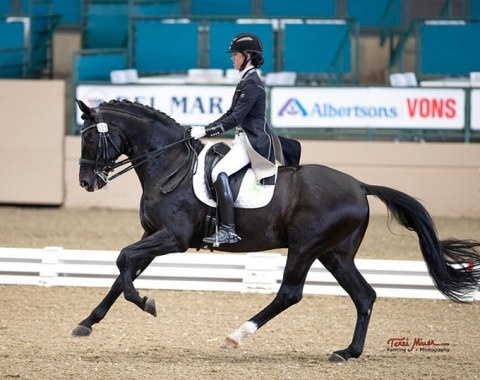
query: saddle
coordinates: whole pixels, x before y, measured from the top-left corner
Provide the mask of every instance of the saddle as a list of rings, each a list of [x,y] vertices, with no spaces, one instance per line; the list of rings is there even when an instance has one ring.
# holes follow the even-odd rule
[[[211,236],[215,231],[218,223],[216,198],[211,176],[212,169],[229,151],[230,147],[223,143],[213,144],[209,141],[198,156],[197,169],[192,178],[194,192],[197,198],[209,207],[205,217],[203,236]],[[235,208],[245,208],[250,209],[264,207],[270,202],[273,196],[275,185],[262,184],[257,180],[249,164],[229,177],[229,182],[231,187]],[[207,248],[203,243],[196,249]],[[213,250],[211,244],[209,250]]]
[[[258,208],[266,206],[272,199],[275,186],[270,184],[260,183],[256,178],[249,164],[239,171],[230,176],[229,179],[234,201],[235,208]],[[201,202],[213,208],[217,206],[211,178],[211,172],[216,163],[226,155],[230,149],[228,145],[221,143],[215,144],[208,142],[198,156],[197,167],[192,179],[193,183],[193,189],[196,196]]]

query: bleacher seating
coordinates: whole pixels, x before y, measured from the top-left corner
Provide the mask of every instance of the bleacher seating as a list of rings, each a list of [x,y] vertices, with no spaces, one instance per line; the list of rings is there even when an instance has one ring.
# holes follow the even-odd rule
[[[128,39],[129,7],[128,0],[84,0],[83,19],[82,23],[83,25],[82,45],[83,49],[120,48],[127,48]]]
[[[400,38],[393,38],[406,30],[410,20],[420,16],[431,16],[449,18],[464,14],[473,15],[480,13],[480,0],[325,0],[321,1],[301,0],[294,2],[287,0],[240,0],[232,2],[221,0],[83,0],[84,5],[83,28],[83,48],[126,48],[129,67],[136,68],[141,76],[172,72],[186,73],[190,68],[219,68],[224,70],[232,67],[223,50],[237,33],[247,31],[259,34],[265,45],[265,59],[264,72],[293,71],[299,74],[317,75],[322,78],[334,78],[355,83],[358,79],[358,37],[355,30],[357,25],[361,31],[378,32],[384,42],[387,38],[393,45]],[[415,73],[426,72],[427,66],[432,66],[427,56],[420,56],[421,66]],[[164,45],[158,43],[167,36],[175,36],[175,44],[171,44],[166,51]],[[29,1],[51,1],[58,5],[63,0],[24,0]],[[391,45],[391,51],[406,48]],[[285,21],[298,18],[297,23]],[[452,72],[464,72],[455,68]],[[307,24],[306,19],[315,20]],[[429,37],[428,32],[421,39]]]
[[[135,16],[172,16],[176,17],[181,16],[183,11],[182,6],[182,0],[130,0],[130,6],[129,13],[130,17]]]
[[[417,22],[416,75],[423,77],[430,75],[457,76],[468,76],[470,72],[476,71],[480,71],[480,23],[476,22],[468,23],[464,21],[449,21],[426,20]]]
[[[238,16],[245,17],[252,16],[252,0],[237,0],[233,1],[217,0],[190,0],[190,10],[189,14],[194,17],[199,16]]]
[[[470,0],[470,17],[473,18],[480,18],[480,0]]]
[[[198,23],[194,22],[177,22],[171,23],[162,19],[150,18],[134,18],[132,21],[132,36],[130,48],[130,52],[132,67],[137,69],[139,75],[148,75],[173,72],[185,72],[189,69],[198,67],[199,59],[199,51],[198,47],[199,29]]]
[[[346,16],[357,20],[362,28],[392,27],[397,28],[401,26],[402,6],[402,0],[347,0],[347,10]]]
[[[10,15],[12,11],[10,1],[1,1],[0,4],[0,16],[3,16]]]
[[[31,52],[30,61],[29,76],[36,78],[45,76],[52,77],[53,73],[53,52],[53,34],[59,22],[60,18],[58,15],[53,15],[49,13],[43,14],[35,14],[30,17],[30,42],[31,46],[30,51]]]
[[[352,69],[351,58],[352,45],[351,41],[352,25],[344,21],[339,22],[310,24],[306,23],[302,24],[291,24],[287,23],[285,26],[284,47],[284,60],[283,69],[286,71],[293,71],[302,74],[310,74],[325,75],[331,78],[356,75]]]
[[[122,49],[104,49],[100,50],[90,49],[75,52],[73,59],[73,66],[72,71],[74,75],[73,78],[74,83],[94,81],[101,81],[103,82],[110,81],[110,72],[114,70],[122,70],[127,68],[127,60],[126,51]]]
[[[0,20],[0,78],[21,78],[26,76],[27,72],[27,55],[28,51],[25,47],[24,32],[24,24],[21,22],[9,22],[5,20]]]
[[[264,49],[264,55],[265,63],[262,67],[262,72],[272,72],[274,69],[274,31],[271,23],[262,24],[238,23],[234,21],[218,22],[213,21],[209,25],[209,68],[220,68],[225,70],[232,67],[232,63],[229,56],[226,53],[233,37],[239,33],[248,32],[258,35],[262,41]]]
[[[435,40],[441,36],[432,36],[427,28],[425,37],[427,45],[425,52],[421,52],[423,36],[421,32],[423,21],[429,19],[443,22],[450,21],[455,23],[463,19],[465,23],[480,18],[480,0],[401,0],[402,26],[395,40],[390,47],[390,59],[389,68],[391,73],[397,71],[406,71],[406,56],[407,46],[412,39],[416,40],[414,63],[416,68],[409,68],[415,71],[418,78],[434,75],[458,75],[473,63],[469,62],[472,51],[465,55],[446,54],[446,60],[442,61],[434,50]],[[463,48],[464,44],[462,39],[452,52],[457,52]],[[460,36],[468,29],[458,28],[453,30]],[[448,29],[440,29],[435,29],[441,34]],[[446,50],[441,49],[438,54],[445,54]],[[450,38],[444,41],[449,43]],[[437,59],[438,63],[432,62]],[[446,67],[452,65],[450,69]]]
[[[76,28],[80,27],[81,23],[81,10],[82,0],[52,0],[52,8],[54,13],[61,16],[59,27],[69,27]]]
[[[337,16],[337,0],[324,0],[320,1],[304,0],[298,0],[294,1],[290,0],[262,0],[262,16],[275,17],[311,17],[315,18],[322,17],[330,17],[332,18]]]
[[[24,32],[23,39],[23,46],[17,46],[28,52],[27,56],[25,60],[26,70],[22,70],[22,77],[34,78],[47,77],[52,77],[53,73],[53,59],[52,55],[53,47],[53,34],[60,20],[60,16],[52,12],[52,0],[26,0],[17,3],[11,2],[10,8],[3,7],[3,9],[11,13],[2,15],[2,20],[15,21],[23,24],[22,28]],[[2,38],[8,38],[8,34],[4,34]],[[20,43],[16,39],[14,43]]]

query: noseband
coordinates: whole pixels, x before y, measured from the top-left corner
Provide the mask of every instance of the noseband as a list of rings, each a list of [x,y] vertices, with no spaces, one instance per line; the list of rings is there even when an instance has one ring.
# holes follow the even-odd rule
[[[109,134],[107,123],[103,122],[100,111],[97,107],[97,112],[99,116],[99,122],[91,125],[81,130],[80,133],[83,134],[88,131],[95,128],[99,134],[97,156],[95,161],[86,159],[80,158],[79,165],[94,166],[94,173],[105,183],[109,182],[130,170],[139,166],[150,160],[151,158],[155,158],[164,151],[183,142],[187,148],[188,152],[186,161],[171,173],[159,180],[161,189],[163,193],[167,193],[175,189],[186,176],[189,172],[193,174],[196,170],[197,155],[194,148],[194,140],[189,135],[184,138],[150,152],[132,158],[128,158],[118,162],[111,159],[108,154],[108,145],[111,144],[119,155],[123,154],[116,145]],[[183,167],[185,167],[184,173],[174,185],[167,189],[162,186],[177,174]],[[131,164],[116,174],[109,177],[109,173],[115,169],[127,164]]]

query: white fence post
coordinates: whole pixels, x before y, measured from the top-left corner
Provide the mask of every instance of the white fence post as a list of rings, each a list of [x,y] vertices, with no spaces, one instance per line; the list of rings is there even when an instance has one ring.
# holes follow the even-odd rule
[[[280,267],[279,262],[282,258],[282,254],[268,253],[255,253],[247,253],[247,260],[245,266],[245,273],[242,281],[244,286],[243,292],[268,293],[272,293],[278,291],[277,277],[278,279],[278,272]]]
[[[46,286],[50,286],[55,285],[55,279],[58,275],[57,266],[59,262],[59,258],[62,253],[63,249],[62,247],[46,247],[43,249],[41,270],[39,274],[39,285]]]

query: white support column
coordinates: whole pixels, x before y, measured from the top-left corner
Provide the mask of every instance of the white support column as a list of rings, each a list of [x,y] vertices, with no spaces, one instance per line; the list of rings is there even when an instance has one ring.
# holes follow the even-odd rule
[[[59,258],[63,250],[63,247],[45,247],[43,251],[42,257],[42,261],[41,270],[39,276],[39,285],[46,286],[50,286],[55,285],[55,279],[58,275],[57,266],[59,262]]]
[[[272,293],[277,291],[279,286],[276,279],[280,278],[279,272],[282,265],[282,255],[275,253],[248,253],[245,268],[245,274],[243,278],[243,292],[262,293]]]

